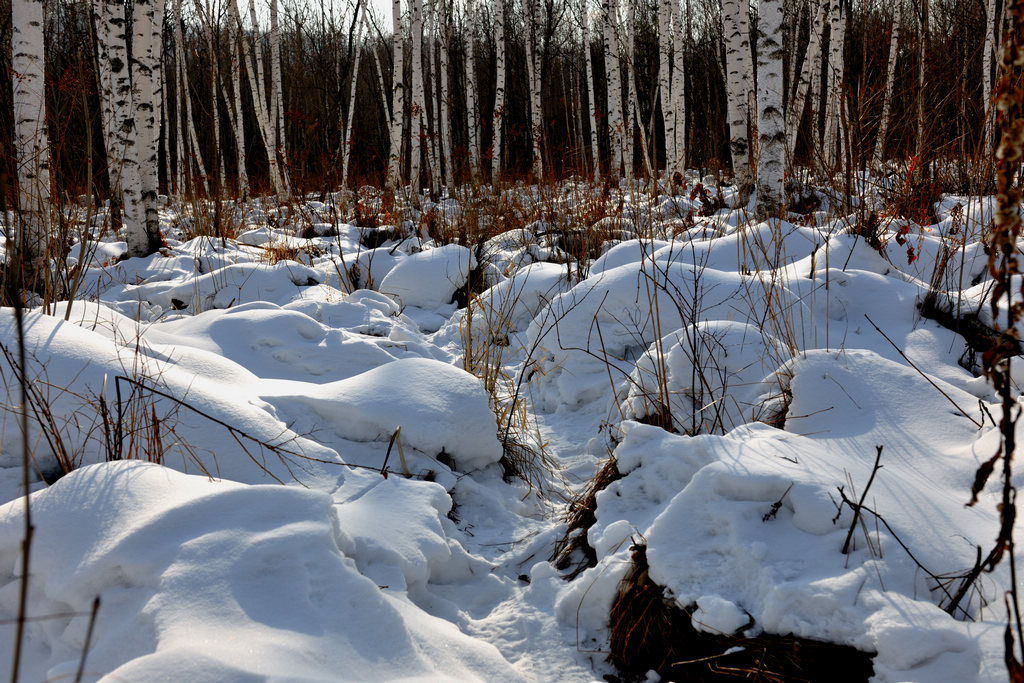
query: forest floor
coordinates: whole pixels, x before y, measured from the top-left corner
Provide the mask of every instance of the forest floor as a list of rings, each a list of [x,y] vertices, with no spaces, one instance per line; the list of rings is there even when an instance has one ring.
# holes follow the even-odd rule
[[[106,212],[91,216],[96,236],[68,256],[87,265],[75,302],[50,302],[26,312],[33,532],[21,679],[118,680],[472,680],[710,679],[760,671],[763,680],[821,679],[812,653],[824,647],[833,680],[1005,681],[1003,652],[1009,561],[974,581],[966,577],[999,530],[997,479],[968,507],[974,474],[998,449],[998,402],[959,326],[983,335],[992,325],[983,238],[994,199],[943,196],[927,226],[881,210],[883,193],[865,187],[849,216],[827,200],[807,214],[759,223],[696,193],[677,197],[619,190],[603,197],[578,183],[508,190],[499,201],[450,198],[405,212],[403,224],[366,190],[356,216],[314,199],[283,209],[258,201],[231,207],[232,238],[206,237],[200,205],[169,202],[160,212],[167,247],[147,259],[121,259],[126,243],[100,231]],[[0,443],[0,552],[0,667],[10,666],[23,581],[20,398],[16,317],[0,312],[4,396]]]

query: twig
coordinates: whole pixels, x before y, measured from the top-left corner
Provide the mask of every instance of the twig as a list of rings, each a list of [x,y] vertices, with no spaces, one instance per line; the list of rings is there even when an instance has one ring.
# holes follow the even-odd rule
[[[14,306],[19,350],[18,361],[21,396],[22,477],[22,482],[24,509],[24,536],[21,547],[22,553],[22,574],[20,583],[19,602],[14,651],[12,664],[11,683],[17,683],[19,676],[29,588],[30,564],[30,551],[34,528],[32,524],[29,484],[29,464],[30,460],[27,403],[28,389],[27,385],[23,303],[21,297],[24,292],[24,274],[20,273],[21,287],[14,298]]]
[[[90,647],[100,603],[100,597],[96,596],[93,602],[89,621],[81,656],[75,678],[75,683],[81,683],[82,677],[84,673],[87,656]]]
[[[842,554],[847,555],[849,552],[851,542],[860,514],[860,510],[865,500],[871,485],[877,472],[881,467],[880,460],[883,449],[882,444],[876,447],[876,459],[869,479],[861,495],[860,500],[854,509],[854,516],[852,522],[842,549]]]

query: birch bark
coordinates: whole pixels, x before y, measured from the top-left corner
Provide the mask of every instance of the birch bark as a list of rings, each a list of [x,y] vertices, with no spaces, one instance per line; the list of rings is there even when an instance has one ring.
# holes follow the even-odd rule
[[[133,100],[132,123],[135,130],[135,145],[137,181],[132,183],[138,191],[138,201],[126,234],[129,255],[135,257],[147,256],[157,251],[161,245],[157,200],[159,175],[159,113],[156,105],[160,101],[159,78],[162,44],[161,35],[163,0],[135,0],[132,19],[132,75],[130,93]]]
[[[534,182],[541,182],[544,173],[542,155],[543,122],[541,92],[541,66],[539,58],[540,43],[539,30],[540,20],[536,0],[523,0],[524,10],[524,16],[528,19],[527,60],[528,82],[529,87],[532,152],[532,171]]]
[[[821,34],[825,21],[827,9],[827,2],[819,4],[813,15],[814,19],[809,29],[808,44],[793,100],[788,108],[786,117],[787,149],[790,159],[794,155],[803,114],[806,108],[810,94],[813,90],[814,79],[820,76]],[[812,126],[812,131],[817,127]]]
[[[757,38],[758,71],[757,88],[759,145],[758,158],[756,212],[759,217],[778,216],[784,208],[785,202],[784,182],[786,141],[783,113],[783,71],[782,26],[783,0],[760,0],[758,9]]]
[[[982,72],[982,111],[985,118],[983,144],[986,155],[991,146],[992,135],[994,120],[994,111],[991,106],[992,96],[992,77],[991,72],[994,53],[994,40],[996,25],[995,13],[996,5],[995,0],[988,0],[986,4],[986,26],[983,47]]]
[[[595,89],[595,80],[592,61],[592,54],[589,30],[589,0],[581,0],[582,27],[583,33],[583,47],[585,59],[586,81],[588,93],[591,155],[593,166],[593,179],[595,184],[599,184],[601,180],[599,143],[599,132],[597,126],[597,109]]]
[[[613,182],[617,182],[622,172],[622,165],[624,156],[623,139],[625,132],[622,110],[622,85],[621,81],[616,18],[617,10],[617,0],[602,0],[603,6],[605,66],[608,86],[608,115],[610,160],[607,178]]]
[[[423,142],[423,122],[425,107],[422,40],[423,36],[422,7],[422,0],[412,0],[411,30],[412,34],[412,50],[411,54],[412,84],[410,107],[410,181],[413,197],[418,197],[420,182],[421,158]]]
[[[246,162],[246,143],[244,131],[244,122],[240,74],[241,66],[239,56],[239,43],[243,38],[235,27],[229,31],[231,47],[230,51],[233,98],[233,108],[232,126],[235,137],[236,161],[238,181],[238,191],[240,199],[244,201],[248,199],[249,186]]]
[[[12,47],[13,101],[15,130],[14,141],[18,165],[18,191],[20,220],[16,243],[21,261],[25,283],[33,283],[40,276],[46,252],[50,220],[50,167],[46,119],[45,92],[44,11],[42,0],[12,0]]]
[[[879,127],[874,146],[871,165],[872,169],[877,172],[881,170],[884,159],[884,147],[888,129],[891,107],[891,103],[898,53],[898,44],[902,21],[902,0],[897,0],[890,37],[886,82],[883,100],[883,105]]]
[[[493,128],[491,162],[491,181],[495,188],[499,186],[501,178],[501,158],[502,126],[504,118],[506,73],[506,50],[504,34],[505,22],[505,9],[504,0],[494,0],[496,69],[495,82],[496,95],[493,116]]]
[[[723,34],[726,44],[727,101],[730,145],[735,183],[740,192],[740,203],[744,203],[749,194],[749,187],[751,179],[748,136],[749,94],[753,79],[747,77],[751,55],[749,40],[749,8],[746,0],[722,0]]]
[[[404,38],[401,19],[401,0],[393,0],[392,6],[393,44],[393,67],[391,132],[387,188],[393,192],[402,184],[402,146],[405,130],[404,47]]]
[[[844,0],[833,0],[830,21],[829,49],[826,64],[826,77],[827,81],[825,118],[825,132],[822,151],[825,159],[836,166],[840,162],[842,153],[842,142],[838,133],[843,99],[842,85],[844,72],[844,49],[847,18],[847,11]]]
[[[355,39],[356,45],[347,113],[343,126],[342,149],[342,171],[341,188],[347,188],[348,173],[350,166],[350,161],[352,146],[352,128],[355,115],[355,107],[361,56],[363,49],[362,42],[365,25],[365,13],[363,13],[359,21]]]

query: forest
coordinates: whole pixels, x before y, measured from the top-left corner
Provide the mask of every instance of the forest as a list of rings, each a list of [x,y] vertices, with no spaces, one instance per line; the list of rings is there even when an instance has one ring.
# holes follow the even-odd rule
[[[17,680],[347,680],[1024,682],[1024,624],[1019,593],[1016,445],[1024,406],[1024,287],[1020,168],[1024,153],[1024,0],[392,0],[89,0],[0,0],[0,194],[0,670]]]

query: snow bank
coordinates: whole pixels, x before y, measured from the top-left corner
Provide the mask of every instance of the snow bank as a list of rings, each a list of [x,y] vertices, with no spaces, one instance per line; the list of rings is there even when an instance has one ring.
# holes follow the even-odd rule
[[[442,680],[518,680],[517,674],[493,647],[463,635],[451,624],[430,616],[363,576],[340,548],[352,544],[327,495],[293,487],[244,485],[211,481],[145,463],[121,462],[83,468],[32,497],[34,536],[29,612],[33,616],[61,615],[29,623],[24,680],[41,680],[74,674],[82,651],[93,597],[101,598],[86,668],[89,681],[103,674],[114,680],[164,680],[173,675],[213,681],[275,679],[328,681],[403,679]],[[0,507],[0,629],[6,642],[12,642],[21,570],[18,565],[23,520],[20,500]],[[11,656],[6,648],[0,662]]]

